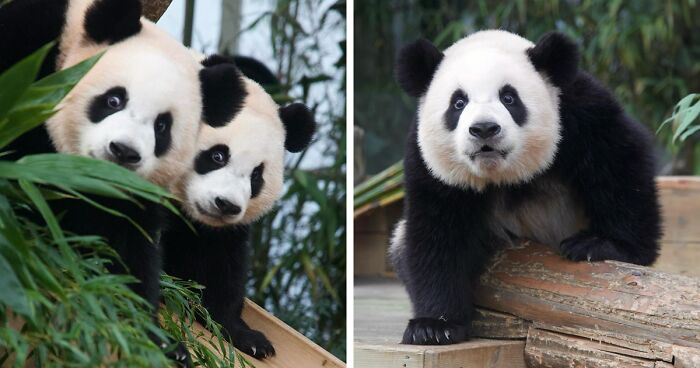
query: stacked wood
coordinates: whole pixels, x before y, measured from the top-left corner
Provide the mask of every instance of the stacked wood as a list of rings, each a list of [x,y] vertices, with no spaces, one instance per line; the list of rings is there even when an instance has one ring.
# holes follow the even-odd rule
[[[521,337],[526,328],[525,359],[529,367],[700,367],[700,279],[660,271],[645,267],[616,262],[576,263],[562,259],[556,252],[544,246],[525,241],[518,246],[500,253],[481,279],[477,295],[477,304],[484,309],[475,323],[475,329],[480,336],[495,338]]]

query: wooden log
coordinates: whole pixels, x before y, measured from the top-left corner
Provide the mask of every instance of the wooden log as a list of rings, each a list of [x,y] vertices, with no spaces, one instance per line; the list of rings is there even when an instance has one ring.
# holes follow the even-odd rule
[[[172,0],[148,0],[142,2],[143,14],[145,17],[154,22],[157,22],[171,4]]]
[[[567,353],[567,358],[581,359],[581,366],[608,367],[597,361],[624,362],[627,356],[630,366],[662,366],[661,362],[675,364],[674,359],[694,364],[700,356],[700,279],[660,271],[645,267],[616,262],[576,263],[565,260],[554,251],[544,246],[523,240],[520,245],[499,253],[485,274],[481,277],[477,297],[477,305],[499,312],[508,313],[534,322],[528,333],[529,362],[541,364],[532,366],[558,366],[551,356]],[[605,360],[613,354],[618,360]]]

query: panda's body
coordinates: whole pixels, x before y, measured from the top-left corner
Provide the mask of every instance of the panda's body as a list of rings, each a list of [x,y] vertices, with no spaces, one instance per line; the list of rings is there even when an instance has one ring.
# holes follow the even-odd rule
[[[391,258],[411,297],[415,315],[405,331],[403,342],[414,344],[448,344],[466,340],[472,311],[472,289],[494,251],[517,238],[527,238],[558,247],[565,257],[578,261],[611,259],[646,265],[656,260],[660,235],[660,218],[655,186],[651,136],[644,128],[626,115],[607,89],[577,67],[577,52],[574,44],[560,34],[548,34],[536,44],[504,31],[484,31],[465,38],[442,53],[426,41],[420,41],[406,48],[399,57],[398,77],[403,89],[420,99],[418,117],[408,136],[404,162],[406,194],[403,219],[396,227],[390,250]]]
[[[171,185],[171,190],[182,200],[181,211],[195,228],[195,234],[178,219],[171,215],[169,228],[164,232],[161,241],[164,254],[164,269],[166,273],[184,279],[194,280],[204,286],[203,302],[214,320],[220,323],[236,348],[257,358],[265,358],[274,354],[274,348],[263,334],[250,328],[241,318],[249,267],[249,240],[250,224],[270,210],[282,193],[285,149],[294,152],[302,150],[311,140],[315,124],[309,111],[302,104],[293,104],[280,108],[259,84],[243,76],[245,100],[234,103],[239,106],[235,115],[229,122],[216,127],[204,126],[198,139],[196,155],[190,166],[190,171]],[[204,60],[204,64],[231,64],[229,59],[215,57]]]

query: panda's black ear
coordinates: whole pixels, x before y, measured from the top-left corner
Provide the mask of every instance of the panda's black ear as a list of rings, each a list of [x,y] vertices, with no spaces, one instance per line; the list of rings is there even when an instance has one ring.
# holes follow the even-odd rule
[[[205,123],[214,127],[219,127],[224,126],[230,122],[240,110],[243,106],[247,92],[245,83],[240,72],[231,59],[220,55],[211,55],[201,62],[203,66],[199,73],[201,87],[203,107],[203,114],[202,118]]]
[[[310,143],[315,132],[316,124],[312,113],[303,103],[293,103],[279,108],[279,116],[285,127],[286,134],[285,143],[285,148],[290,152],[299,152],[306,148]]]
[[[436,70],[445,55],[429,41],[423,38],[412,43],[407,45],[401,49],[397,57],[396,74],[397,81],[402,89],[411,96],[419,97],[426,92]]]
[[[576,44],[569,38],[565,35],[559,32],[548,32],[542,36],[534,47],[527,50],[528,56],[537,71],[546,74],[554,85],[560,87],[565,86],[573,82],[577,74],[578,68],[579,53]]]
[[[86,37],[97,43],[106,43],[113,44],[127,38],[140,32],[142,27],[140,19],[142,12],[141,0],[95,0],[89,7],[85,15],[84,24]]]

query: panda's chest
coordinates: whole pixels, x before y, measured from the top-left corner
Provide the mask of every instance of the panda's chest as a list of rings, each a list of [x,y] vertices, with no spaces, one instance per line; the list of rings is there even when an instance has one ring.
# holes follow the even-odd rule
[[[543,177],[537,179],[530,184],[515,188],[504,189],[497,193],[494,199],[492,218],[493,230],[506,239],[513,236],[520,238],[530,239],[551,246],[558,246],[561,241],[587,226],[587,221],[581,203],[571,190],[555,177]]]

